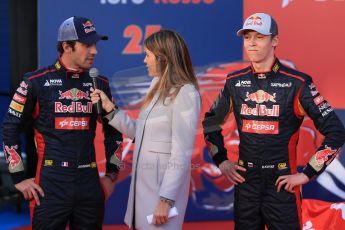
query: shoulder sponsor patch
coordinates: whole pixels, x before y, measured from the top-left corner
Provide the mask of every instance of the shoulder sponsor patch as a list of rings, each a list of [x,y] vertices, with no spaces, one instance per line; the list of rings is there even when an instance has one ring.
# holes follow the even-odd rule
[[[316,90],[311,90],[310,92],[313,97],[317,95],[318,94],[320,93],[315,89]]]
[[[10,108],[11,108],[16,111],[22,113],[24,109],[24,105],[20,104],[13,100],[12,100],[10,104]]]
[[[18,87],[16,91],[17,92],[22,95],[25,96],[27,95],[28,91],[27,89],[23,89],[22,87]]]
[[[14,100],[19,103],[24,104],[25,104],[27,98],[16,93],[15,93],[13,97],[13,101]]]
[[[318,96],[313,99],[315,104],[317,105],[321,104],[324,100],[324,98],[320,95]]]
[[[28,85],[28,84],[23,81],[20,83],[20,87],[25,88],[23,89],[27,89]]]
[[[12,114],[12,115],[17,117],[20,118],[21,118],[22,115],[23,114],[16,111],[12,110],[14,109],[8,108],[8,113]]]

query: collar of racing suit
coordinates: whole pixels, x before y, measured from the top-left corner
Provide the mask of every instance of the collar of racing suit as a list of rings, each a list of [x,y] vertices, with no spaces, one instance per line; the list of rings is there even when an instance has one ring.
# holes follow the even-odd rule
[[[59,57],[55,63],[54,66],[62,75],[66,75],[66,78],[72,78],[77,79],[79,78],[81,74],[87,73],[87,71],[85,70],[74,70],[67,68],[65,64],[63,62],[60,57]]]
[[[278,58],[275,57],[275,59],[271,66],[270,71],[266,72],[257,72],[255,71],[253,66],[251,65],[253,75],[259,79],[265,79],[272,76],[272,77],[276,76],[279,71],[281,64],[278,59]]]

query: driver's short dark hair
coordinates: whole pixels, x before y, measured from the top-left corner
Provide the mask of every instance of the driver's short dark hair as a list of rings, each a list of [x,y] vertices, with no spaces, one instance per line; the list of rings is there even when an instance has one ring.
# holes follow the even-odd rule
[[[61,54],[63,54],[64,50],[62,45],[63,45],[64,42],[66,42],[72,49],[74,52],[74,46],[75,48],[76,41],[59,41],[57,44],[57,51]]]

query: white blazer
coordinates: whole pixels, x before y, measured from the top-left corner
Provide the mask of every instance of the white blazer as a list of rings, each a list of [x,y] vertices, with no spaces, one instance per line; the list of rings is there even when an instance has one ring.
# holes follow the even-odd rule
[[[135,148],[133,157],[132,176],[126,214],[125,219],[125,223],[132,229],[134,219],[136,229],[182,229],[185,212],[188,200],[191,172],[191,161],[194,144],[200,113],[200,95],[193,85],[187,84],[182,87],[179,92],[174,101],[166,100],[165,104],[157,100],[156,94],[150,104],[145,108],[141,110],[137,120],[132,120],[124,111],[119,111],[108,123],[130,138],[135,140]],[[179,215],[168,220],[166,224],[156,227],[147,223],[146,216],[154,213],[159,201],[160,196],[173,200],[178,211]],[[158,81],[158,78],[153,78],[150,88]]]

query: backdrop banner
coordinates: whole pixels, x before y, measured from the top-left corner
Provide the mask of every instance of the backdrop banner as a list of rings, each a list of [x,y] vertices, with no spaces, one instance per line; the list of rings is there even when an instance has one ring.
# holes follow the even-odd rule
[[[253,0],[237,1],[215,0],[92,0],[88,1],[76,0],[40,0],[39,5],[39,66],[51,65],[57,57],[56,45],[58,28],[62,21],[74,15],[90,18],[94,23],[98,32],[109,36],[111,40],[97,43],[98,53],[95,64],[102,74],[110,78],[112,94],[118,105],[134,118],[138,115],[141,103],[149,85],[150,80],[143,62],[143,40],[152,33],[162,28],[174,29],[184,37],[189,47],[200,85],[203,104],[192,161],[192,177],[189,202],[186,214],[186,221],[233,219],[233,199],[234,185],[224,178],[209,156],[202,134],[201,121],[205,112],[209,110],[211,104],[222,88],[227,74],[249,65],[242,51],[242,39],[236,36],[236,32],[242,25],[243,19],[253,12],[265,12],[273,15],[278,22],[280,42],[276,54],[284,63],[309,74],[314,78],[319,90],[330,102],[343,121],[345,121],[345,101],[341,87],[345,84],[341,70],[341,64],[344,59],[344,43],[334,42],[345,35],[342,29],[340,12],[344,12],[345,1],[301,1],[277,0],[257,1]],[[314,226],[324,226],[328,222],[316,221],[321,215],[326,216],[330,213],[335,216],[337,223],[343,223],[345,219],[340,210],[344,210],[345,190],[345,167],[345,154],[341,154],[320,177],[303,187],[303,223],[306,229],[321,229]],[[106,206],[105,224],[123,223],[130,183],[133,147],[132,141],[125,137],[122,149],[123,164],[114,194],[109,199]],[[298,163],[301,168],[315,152],[323,137],[315,128],[312,121],[307,116],[301,130],[298,152]],[[230,159],[237,160],[239,139],[234,119],[231,115],[223,128],[224,140]],[[96,143],[100,173],[104,173],[104,148],[102,144],[102,132],[99,128]],[[316,205],[318,214],[309,210]]]

